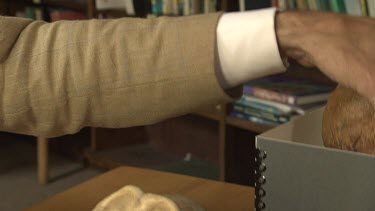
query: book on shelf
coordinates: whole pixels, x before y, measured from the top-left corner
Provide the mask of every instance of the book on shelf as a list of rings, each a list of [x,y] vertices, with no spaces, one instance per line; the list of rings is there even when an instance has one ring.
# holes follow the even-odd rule
[[[329,0],[330,5],[330,9],[331,8],[333,12],[342,13],[346,13],[346,9],[345,5],[344,0]]]
[[[362,10],[360,1],[356,0],[358,1],[348,0],[344,0],[346,8],[348,14],[353,15],[360,16],[365,15],[362,12]]]
[[[284,104],[255,97],[243,95],[242,98],[235,102],[238,104],[260,110],[260,111],[272,113],[278,115],[288,115],[293,114],[293,113],[302,115],[304,114],[308,111],[315,108],[322,106],[325,102],[320,102],[314,103],[298,106],[294,106],[286,104]]]
[[[135,15],[135,11],[134,4],[133,0],[95,0],[96,9],[99,10],[123,10],[129,15]]]
[[[325,101],[328,97],[330,93],[336,87],[334,86],[308,80],[302,80],[294,79],[290,77],[277,75],[254,80],[249,82],[244,85],[244,95],[252,96],[267,100],[274,101],[282,103],[296,106]]]
[[[280,124],[281,123],[273,122],[275,121],[270,121],[265,119],[253,116],[242,113],[241,112],[231,111],[229,115],[232,117],[233,117],[247,121],[253,122],[254,123],[268,125],[272,126],[276,126]]]
[[[367,0],[360,0],[362,13],[364,16],[368,16],[368,15]]]
[[[314,0],[307,0],[307,8],[305,9],[315,10],[313,11],[319,10],[318,3],[318,1]]]
[[[150,1],[151,5],[151,10],[152,16],[171,15],[192,15],[196,14],[216,12],[218,4],[217,5],[218,0],[152,0]]]
[[[292,113],[295,110],[293,106],[288,105],[276,102],[266,100],[250,96],[243,95],[242,98],[235,102],[237,104],[248,107],[251,107],[260,111],[272,113],[278,115],[284,115]]]
[[[288,3],[287,7],[290,11],[291,10],[297,9],[296,1],[294,0],[287,0],[287,5]]]
[[[125,9],[126,5],[124,0],[95,0],[95,3],[96,9],[101,10],[118,9]]]
[[[52,11],[51,13],[50,11],[50,16],[51,22],[62,20],[80,20],[87,19],[87,17],[83,14],[79,12],[69,11]]]
[[[200,3],[203,3],[199,0],[190,0],[190,14],[197,14],[202,13],[201,7],[202,9],[202,4]],[[204,6],[206,6],[205,4]],[[206,1],[205,2],[206,4]]]
[[[151,0],[151,13],[155,15],[161,15],[163,12],[162,1],[160,0]]]
[[[309,6],[307,3],[307,1],[303,0],[298,0],[296,1],[297,3],[297,7],[301,10],[305,10],[309,9],[310,4]]]
[[[235,102],[233,109],[230,114],[231,116],[260,124],[274,125],[278,125],[286,122],[296,117],[301,115],[305,115],[306,113],[321,107],[325,104],[325,102],[313,103],[300,106],[293,106],[265,100],[254,97],[243,95],[241,99]]]
[[[367,0],[367,4],[370,18],[371,17],[375,17],[375,0]]]
[[[233,111],[244,114],[244,115],[248,115],[262,119],[273,122],[276,124],[284,123],[289,121],[292,115],[279,115],[275,114],[265,111],[260,110],[250,107],[241,105],[241,104],[236,103],[234,104],[233,105]]]
[[[251,10],[257,9],[266,8],[278,5],[278,1],[264,0],[239,0],[239,9],[240,11]]]
[[[174,5],[172,4],[176,3],[171,0],[162,0],[162,14],[167,15],[173,15],[174,13]]]
[[[317,0],[318,6],[318,10],[323,11],[330,11],[330,9],[329,2],[326,0]]]
[[[204,0],[204,3],[203,8],[204,8],[203,12],[206,13],[216,12],[217,11],[216,6],[217,8],[217,1],[215,0]]]
[[[44,18],[44,14],[42,8],[29,6],[24,8],[24,13],[20,12],[17,13],[17,16],[23,14],[25,18],[36,20],[43,20]]]
[[[288,7],[287,0],[280,0],[277,2],[277,6],[280,11],[283,11],[288,9]]]

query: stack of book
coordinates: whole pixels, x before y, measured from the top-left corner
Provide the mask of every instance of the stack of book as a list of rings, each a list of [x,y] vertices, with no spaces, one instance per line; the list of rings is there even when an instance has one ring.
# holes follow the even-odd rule
[[[277,75],[255,80],[249,82],[244,85],[244,94],[240,100],[236,101],[233,105],[233,109],[230,113],[231,116],[262,124],[273,125],[278,125],[289,121],[293,117],[297,115],[302,115],[307,111],[322,106],[327,100],[329,95],[336,86],[311,81],[307,80],[295,79],[285,76]]]

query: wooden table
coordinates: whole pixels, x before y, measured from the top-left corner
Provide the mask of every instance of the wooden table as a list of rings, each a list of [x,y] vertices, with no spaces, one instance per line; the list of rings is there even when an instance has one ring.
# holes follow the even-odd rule
[[[81,211],[93,209],[97,203],[105,197],[124,186],[131,184],[140,187],[144,192],[148,192],[162,194],[181,194],[194,200],[199,203],[209,211],[212,210],[216,211],[225,210],[248,211],[253,210],[254,198],[254,189],[250,187],[231,184],[176,174],[162,172],[131,167],[120,167],[90,180],[56,195],[28,209],[37,211],[42,210],[51,210],[55,211],[64,210],[79,210]]]

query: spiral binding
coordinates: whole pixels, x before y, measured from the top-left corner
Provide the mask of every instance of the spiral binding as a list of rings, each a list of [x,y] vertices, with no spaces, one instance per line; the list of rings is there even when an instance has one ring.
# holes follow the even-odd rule
[[[256,165],[255,176],[256,180],[255,181],[255,209],[256,211],[260,211],[266,208],[266,205],[262,199],[262,198],[266,196],[266,192],[262,187],[266,182],[266,178],[263,174],[266,170],[266,165],[263,161],[266,159],[267,155],[266,151],[260,149],[256,149],[255,161]]]

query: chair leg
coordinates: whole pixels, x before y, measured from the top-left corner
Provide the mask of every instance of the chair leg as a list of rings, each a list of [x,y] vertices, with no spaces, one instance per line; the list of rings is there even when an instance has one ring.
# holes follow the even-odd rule
[[[43,137],[37,137],[37,152],[38,172],[38,180],[39,184],[47,184],[48,180],[48,139]]]
[[[91,142],[91,149],[92,151],[96,151],[97,149],[97,144],[96,133],[97,131],[95,127],[91,127],[90,130],[91,134],[90,138]]]

